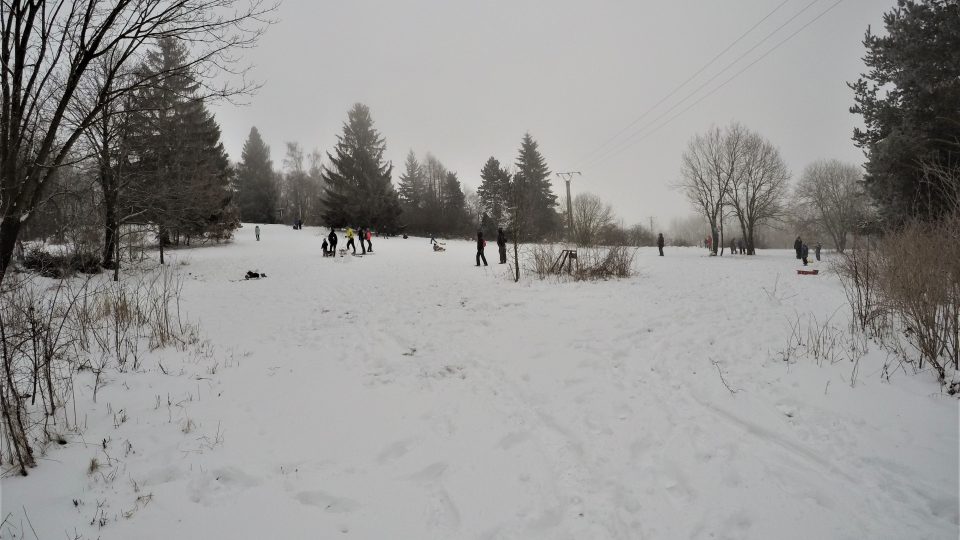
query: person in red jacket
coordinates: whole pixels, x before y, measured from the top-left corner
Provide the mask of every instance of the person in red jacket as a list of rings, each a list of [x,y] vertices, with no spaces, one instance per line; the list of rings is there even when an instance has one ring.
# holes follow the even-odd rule
[[[364,232],[365,238],[367,245],[367,251],[372,253],[372,243],[371,238],[372,236],[371,232],[369,228],[365,228]]]
[[[484,266],[488,266],[487,261],[484,254],[484,250],[486,243],[483,237],[482,231],[478,231],[477,236],[477,245],[476,266],[479,267],[480,265],[480,261],[482,260]]]

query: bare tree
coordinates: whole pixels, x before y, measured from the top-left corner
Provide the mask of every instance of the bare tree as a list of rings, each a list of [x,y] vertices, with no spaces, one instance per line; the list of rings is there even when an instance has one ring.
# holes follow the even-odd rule
[[[119,101],[145,85],[152,85],[167,75],[161,72],[148,79],[121,80],[121,73],[138,63],[146,47],[159,38],[171,38],[193,45],[191,67],[209,82],[203,86],[208,95],[229,95],[235,90],[227,86],[214,87],[211,77],[235,64],[231,51],[254,44],[265,28],[265,16],[273,9],[258,0],[196,0],[118,0],[109,3],[98,0],[3,0],[0,20],[0,93],[0,283],[6,273],[21,227],[42,202],[46,186],[57,169],[69,160],[75,145],[105,107]],[[102,80],[106,84],[94,85],[96,61],[104,58]],[[85,88],[97,88],[87,106],[81,106]]]
[[[736,162],[742,144],[741,133],[737,131],[731,138],[718,127],[714,127],[704,134],[695,136],[689,143],[682,157],[681,180],[678,187],[696,209],[706,220],[710,227],[712,243],[712,252],[716,255],[720,239],[720,222],[731,188],[736,168],[732,165]]]
[[[864,218],[868,205],[867,199],[862,187],[862,171],[855,165],[841,162],[837,160],[821,160],[806,167],[796,188],[795,194],[801,212],[812,217],[822,230],[830,236],[836,249],[841,253],[845,250],[847,237]]]
[[[579,246],[588,246],[595,245],[601,233],[615,221],[612,207],[604,202],[596,195],[589,193],[582,193],[574,197],[572,209],[573,217],[573,238]]]
[[[735,217],[739,222],[743,240],[749,255],[755,255],[755,232],[758,225],[781,217],[785,207],[784,202],[787,195],[790,174],[785,163],[776,147],[757,133],[751,132],[739,124],[733,124],[728,129],[726,135],[728,146],[736,147],[736,155],[730,155],[728,165],[734,173],[729,192],[729,203]]]

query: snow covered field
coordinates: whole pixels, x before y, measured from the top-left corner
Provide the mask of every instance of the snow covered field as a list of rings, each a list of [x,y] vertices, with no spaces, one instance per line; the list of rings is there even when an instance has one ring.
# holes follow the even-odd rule
[[[246,225],[230,245],[175,251],[170,257],[186,278],[183,307],[209,341],[187,354],[163,349],[145,360],[143,373],[115,374],[94,403],[80,396],[87,431],[48,453],[30,476],[2,479],[3,536],[11,537],[132,539],[285,538],[487,538],[491,539],[720,538],[958,538],[958,402],[941,394],[932,375],[882,377],[883,352],[861,359],[853,388],[851,361],[821,365],[797,354],[789,363],[782,358],[797,318],[805,324],[810,314],[842,327],[848,319],[843,293],[834,275],[798,276],[791,251],[766,251],[755,257],[706,257],[706,250],[670,248],[662,259],[653,248],[637,252],[637,276],[624,281],[582,283],[508,279],[491,242],[488,268],[473,267],[473,243],[450,241],[444,253],[433,253],[426,239],[374,239],[374,256],[322,259],[319,229],[264,226],[260,243]],[[260,281],[240,280],[248,269],[267,273]],[[104,466],[90,473],[91,457]]]

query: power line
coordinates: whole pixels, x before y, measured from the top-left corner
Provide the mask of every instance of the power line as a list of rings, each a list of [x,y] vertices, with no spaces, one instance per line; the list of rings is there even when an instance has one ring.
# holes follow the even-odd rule
[[[719,53],[712,58],[695,72],[673,89],[656,103],[607,140],[590,152],[584,156],[581,162],[585,162],[602,150],[621,135],[626,132],[672,96],[714,63],[717,60],[737,44],[775,13],[790,0],[784,0],[747,30],[738,37]]]
[[[664,122],[635,141],[631,142],[632,139],[644,131],[650,124],[636,133],[626,140],[612,152],[593,163],[595,165],[620,153],[636,143],[646,139],[704,100],[724,87],[737,77],[762,60],[778,48],[831,11],[845,0],[837,0],[833,4],[768,50],[763,54],[717,86]]]
[[[591,159],[586,166],[592,166],[619,152],[619,148],[669,114],[695,95],[720,76],[729,70],[741,60],[751,53],[792,22],[820,0],[812,0],[796,13],[770,32],[759,41],[725,66],[719,71],[658,116],[645,124],[617,146]]]

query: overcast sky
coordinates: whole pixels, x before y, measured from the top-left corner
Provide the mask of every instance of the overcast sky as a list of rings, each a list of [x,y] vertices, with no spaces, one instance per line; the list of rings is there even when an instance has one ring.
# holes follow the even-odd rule
[[[407,151],[432,152],[468,186],[477,187],[482,164],[491,156],[512,164],[525,131],[535,137],[552,171],[583,171],[573,182],[573,192],[590,191],[609,201],[626,224],[655,220],[657,229],[692,212],[687,202],[670,185],[678,179],[681,154],[689,138],[713,125],[738,120],[778,145],[795,178],[809,161],[831,157],[862,164],[862,153],[851,143],[851,131],[860,120],[848,112],[853,96],[846,84],[862,72],[863,36],[868,24],[879,30],[882,15],[895,0],[845,0],[700,103],[682,111],[835,4],[837,0],[502,1],[398,0],[284,0],[272,25],[255,50],[244,51],[244,61],[252,65],[251,76],[265,85],[243,108],[225,104],[214,107],[228,152],[236,160],[252,125],[257,127],[270,146],[275,166],[281,166],[286,141],[297,141],[307,149],[331,150],[352,103],[361,102],[370,107],[376,126],[385,137],[396,183]],[[770,16],[698,76],[608,145],[603,145],[640,117],[760,20]],[[722,74],[716,74],[773,32],[770,38]],[[562,196],[563,184],[555,177],[555,192]]]

